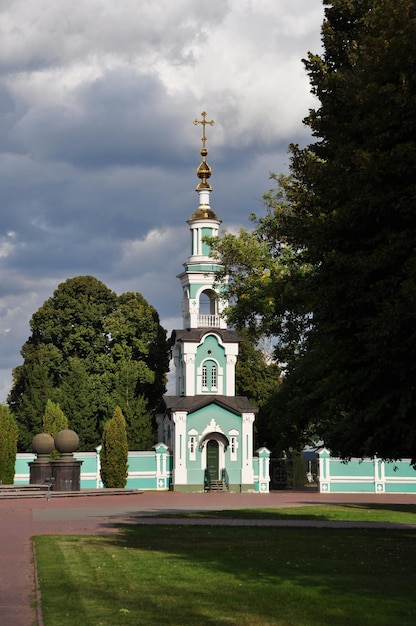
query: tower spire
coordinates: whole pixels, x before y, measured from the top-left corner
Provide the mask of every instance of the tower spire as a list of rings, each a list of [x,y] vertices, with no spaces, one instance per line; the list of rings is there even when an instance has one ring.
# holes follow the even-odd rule
[[[196,192],[203,189],[212,190],[211,185],[206,181],[211,177],[212,171],[206,160],[208,152],[206,145],[207,138],[205,134],[206,130],[206,125],[212,126],[215,124],[214,120],[207,121],[206,118],[207,114],[204,110],[201,114],[202,120],[195,119],[193,123],[196,125],[201,124],[203,127],[203,135],[201,139],[202,143],[202,148],[200,152],[202,160],[196,171],[198,177],[201,181],[196,188]]]

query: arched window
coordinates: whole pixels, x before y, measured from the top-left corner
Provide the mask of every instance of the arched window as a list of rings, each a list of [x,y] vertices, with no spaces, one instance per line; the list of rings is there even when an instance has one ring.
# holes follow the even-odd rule
[[[212,315],[216,314],[216,304],[218,296],[214,291],[210,290],[205,290],[200,294],[199,305],[199,310],[201,314],[208,315]]]
[[[208,379],[207,372],[207,367],[205,364],[202,368],[202,389],[207,391],[208,387],[207,383]]]
[[[217,369],[216,365],[213,365],[211,369],[211,389],[213,390],[217,390]]]
[[[199,294],[199,308],[198,323],[199,327],[219,327],[221,322],[221,317],[219,314],[219,302],[218,295],[213,289],[206,289]]]
[[[202,366],[201,375],[201,384],[202,392],[207,392],[212,393],[218,391],[218,373],[217,364],[212,360],[206,360]]]

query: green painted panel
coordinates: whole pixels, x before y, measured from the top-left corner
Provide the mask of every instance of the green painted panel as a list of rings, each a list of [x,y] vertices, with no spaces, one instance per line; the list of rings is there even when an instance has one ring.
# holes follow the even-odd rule
[[[82,461],[81,472],[84,473],[95,473],[97,470],[97,456],[94,452],[91,456],[87,456],[82,454],[76,454],[74,455],[76,459]]]
[[[204,486],[204,472],[205,471],[200,468],[196,469],[197,468],[189,470],[188,471],[188,484],[193,485],[199,485]]]
[[[373,482],[357,482],[349,481],[344,483],[330,482],[330,493],[374,493],[375,489]]]
[[[134,455],[130,454],[128,458],[128,464],[130,472],[156,472],[156,455],[152,453],[148,453],[148,455],[144,456]]]
[[[21,454],[23,455],[17,455],[15,465],[15,474],[28,474],[29,472],[29,467],[28,463],[34,461],[35,459],[35,455]]]
[[[204,240],[205,237],[212,237],[213,230],[214,229],[206,227],[201,228],[202,240],[202,254],[208,256],[210,255],[211,249],[210,247]]]
[[[241,481],[241,473],[240,469],[232,469],[228,467],[227,466],[228,479],[230,484],[233,483],[233,484],[240,483]]]
[[[216,336],[212,335],[208,335],[205,339],[203,343],[198,347],[195,361],[196,367],[199,367],[204,360],[208,358],[214,358],[219,361],[220,367],[225,367],[225,352],[224,347],[220,345],[218,340]]]
[[[80,488],[83,489],[93,489],[97,488],[96,479],[92,478],[86,479],[81,476],[80,483]]]
[[[351,461],[347,463],[343,463],[342,461],[335,459],[331,459],[330,464],[330,474],[333,478],[334,476],[349,477],[374,477],[374,465],[372,461],[365,461],[361,462],[357,461]]]
[[[214,419],[228,437],[228,430],[235,429],[241,433],[241,416],[235,414],[224,408],[213,403],[211,403],[188,415],[188,419],[187,424],[188,430],[194,428],[200,433],[205,429],[212,419]]]
[[[126,488],[133,489],[154,490],[157,488],[156,479],[155,477],[138,477],[134,478],[128,478]]]
[[[400,483],[385,483],[385,493],[416,493],[416,481],[412,482]]]
[[[416,482],[416,470],[410,465],[409,461],[400,461],[394,462],[385,463],[384,468],[386,478],[390,477],[395,479],[404,477],[409,478],[413,478]]]

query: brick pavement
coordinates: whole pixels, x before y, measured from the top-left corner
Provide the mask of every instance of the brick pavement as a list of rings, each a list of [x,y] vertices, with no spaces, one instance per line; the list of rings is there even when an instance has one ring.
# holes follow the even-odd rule
[[[296,506],[306,504],[331,503],[353,503],[416,504],[416,495],[360,494],[354,495],[320,494],[311,491],[299,492],[277,492],[269,494],[252,494],[202,493],[196,494],[172,493],[144,493],[140,494],[58,498],[53,496],[49,502],[43,498],[0,499],[0,626],[42,626],[33,603],[35,599],[35,582],[31,537],[35,535],[48,534],[103,534],[116,532],[115,523],[121,521],[137,522],[154,513],[245,508]]]

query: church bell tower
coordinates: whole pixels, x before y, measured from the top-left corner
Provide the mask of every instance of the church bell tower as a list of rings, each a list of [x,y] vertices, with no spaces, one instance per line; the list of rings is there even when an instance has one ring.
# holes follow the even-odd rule
[[[175,368],[176,392],[175,396],[164,396],[156,416],[159,430],[159,441],[167,445],[172,455],[172,489],[184,491],[217,490],[245,491],[259,489],[259,481],[255,481],[253,461],[253,426],[257,408],[251,405],[246,397],[235,396],[235,370],[240,339],[236,332],[228,328],[223,314],[224,304],[224,286],[217,281],[218,272],[223,268],[210,254],[209,239],[218,236],[221,221],[210,205],[211,186],[209,182],[212,172],[207,162],[206,127],[214,124],[213,120],[207,121],[205,111],[200,119],[193,122],[203,128],[201,155],[202,159],[196,171],[199,180],[196,190],[198,194],[198,206],[187,221],[190,231],[190,251],[183,270],[179,275],[182,291],[182,308],[183,328],[172,332],[171,343]]]
[[[199,200],[199,205],[187,221],[190,228],[191,237],[190,254],[184,265],[184,271],[178,275],[182,288],[182,305],[183,331],[175,331],[175,342],[173,353],[176,371],[176,394],[183,396],[192,396],[200,394],[219,394],[233,397],[235,393],[235,368],[239,340],[235,332],[227,330],[227,325],[222,313],[224,308],[223,287],[217,283],[217,275],[222,266],[211,257],[208,239],[218,236],[221,221],[210,205],[210,195],[213,189],[208,181],[211,176],[212,171],[207,161],[207,154],[205,128],[214,124],[214,120],[206,121],[206,112],[202,112],[202,120],[194,120],[194,124],[201,124],[203,128],[201,155],[202,159],[196,171],[199,182],[196,188]]]

